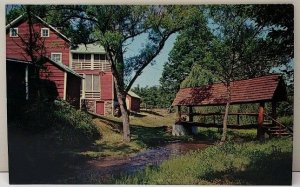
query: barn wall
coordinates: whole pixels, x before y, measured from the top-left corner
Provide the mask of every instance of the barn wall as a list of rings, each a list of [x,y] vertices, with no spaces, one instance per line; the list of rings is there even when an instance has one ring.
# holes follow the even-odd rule
[[[131,110],[137,112],[141,111],[140,110],[140,99],[139,98],[131,97]]]
[[[65,98],[64,97],[64,77],[65,75],[63,71],[55,66],[48,62],[44,64],[45,69],[40,71],[40,78],[43,80],[49,80],[54,82],[57,90],[58,96],[61,99]]]
[[[27,22],[24,22],[17,26],[20,37],[10,37],[9,34],[9,29],[6,33],[6,57],[9,58],[23,60],[31,61],[30,55],[29,57],[24,50],[24,44],[21,39],[23,39],[28,42],[28,39],[29,27]],[[51,52],[62,53],[62,62],[67,65],[69,64],[69,46],[68,42],[67,42],[50,29],[49,31],[50,35],[49,37],[39,37],[38,40],[37,44],[40,46],[44,46],[44,49],[39,51],[39,53],[41,53],[49,57],[50,57],[51,53]],[[40,23],[36,23],[33,27],[34,31],[40,35],[41,28],[47,27]]]
[[[104,72],[106,73],[102,73],[100,77],[101,91],[101,99],[104,100],[112,100],[113,98],[113,77],[111,72]]]

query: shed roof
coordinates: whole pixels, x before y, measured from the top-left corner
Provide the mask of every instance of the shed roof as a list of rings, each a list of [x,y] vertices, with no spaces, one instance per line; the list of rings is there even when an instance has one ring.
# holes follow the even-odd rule
[[[235,81],[231,82],[232,86],[231,101],[232,104],[237,104],[258,102],[265,101],[270,101],[274,100],[279,101],[286,100],[286,90],[285,85],[283,80],[279,74],[273,74],[271,75],[263,76],[255,78]],[[180,105],[193,106],[218,105],[222,105],[227,103],[226,94],[226,86],[222,83],[218,83],[216,84],[208,85],[200,87],[190,88],[184,88],[179,90],[172,104],[172,106]]]
[[[71,49],[71,52],[74,53],[97,53],[104,54],[106,53],[104,47],[102,46],[98,43],[94,43],[90,44],[81,44],[77,45],[77,47],[73,49]]]
[[[139,98],[140,100],[141,97],[137,95],[137,94],[130,90],[128,91],[128,95],[132,97]]]
[[[83,79],[83,77],[69,67],[62,63],[58,62],[56,62],[47,57],[45,58],[51,63],[64,71],[72,74],[82,79]]]
[[[83,79],[83,77],[74,71],[69,67],[61,63],[57,62],[54,61],[47,57],[43,57],[52,64],[65,72],[70,73],[78,77]],[[34,64],[30,61],[21,60],[9,58],[6,58],[6,61],[16,63],[20,63],[33,65]]]

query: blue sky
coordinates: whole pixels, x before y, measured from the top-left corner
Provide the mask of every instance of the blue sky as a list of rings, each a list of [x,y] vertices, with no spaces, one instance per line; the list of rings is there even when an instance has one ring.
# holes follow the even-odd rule
[[[159,80],[162,74],[163,70],[163,65],[168,61],[169,53],[173,47],[177,36],[178,36],[178,34],[174,34],[170,36],[170,37],[166,42],[164,47],[157,57],[154,60],[155,63],[153,65],[149,64],[144,70],[142,73],[136,80],[132,87],[132,88],[137,86],[138,84],[142,87],[149,86],[159,85]],[[125,54],[126,57],[133,56],[133,55],[138,53],[139,51],[144,45],[147,39],[147,35],[140,35],[140,36],[135,38],[135,39],[131,44],[127,46],[127,51]]]

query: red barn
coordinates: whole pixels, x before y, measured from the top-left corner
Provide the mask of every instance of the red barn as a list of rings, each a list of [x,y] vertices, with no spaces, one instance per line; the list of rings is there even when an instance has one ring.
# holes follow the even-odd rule
[[[31,20],[33,24],[28,24],[28,18],[24,15],[22,15],[6,26],[6,50],[8,86],[8,96],[13,95],[12,91],[16,89],[11,81],[19,80],[21,87],[24,91],[26,100],[31,99],[29,95],[33,94],[37,88],[34,83],[37,79],[32,78],[34,69],[39,69],[39,77],[40,75],[39,86],[40,92],[46,91],[46,92],[54,97],[56,94],[56,98],[63,99],[68,101],[75,106],[79,106],[81,79],[83,78],[69,67],[70,57],[70,40],[55,28],[48,24],[38,16],[32,15]],[[42,64],[37,64],[34,62],[39,62]],[[25,51],[33,51],[29,53]],[[14,79],[13,77],[20,77]],[[24,79],[20,78],[23,76]]]
[[[81,106],[85,108],[89,111],[101,115],[109,115],[113,114],[114,100],[114,91],[113,76],[111,70],[111,66],[104,49],[100,44],[95,43],[84,45],[82,44],[71,50],[72,55],[71,56],[70,67],[75,71],[83,76],[84,78],[82,82],[81,93]]]
[[[132,91],[128,91],[128,93],[126,97],[126,101],[127,109],[130,111],[136,112],[140,112],[140,106],[141,100],[140,96],[139,96],[135,93]]]

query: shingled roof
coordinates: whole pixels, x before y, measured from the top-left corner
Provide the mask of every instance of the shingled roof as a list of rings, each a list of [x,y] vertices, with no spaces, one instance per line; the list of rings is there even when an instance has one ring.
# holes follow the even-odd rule
[[[282,78],[279,74],[273,74],[271,75],[263,76],[255,78],[235,81],[231,82],[232,86],[231,103],[234,104],[251,103],[265,101],[270,101],[274,100],[277,101],[281,101],[286,100],[286,91],[285,84]],[[172,106],[180,105],[191,106],[221,105],[226,104],[226,86],[222,83],[218,83],[216,84],[208,85],[201,87],[190,88],[186,88],[180,89],[175,98],[172,104]]]

